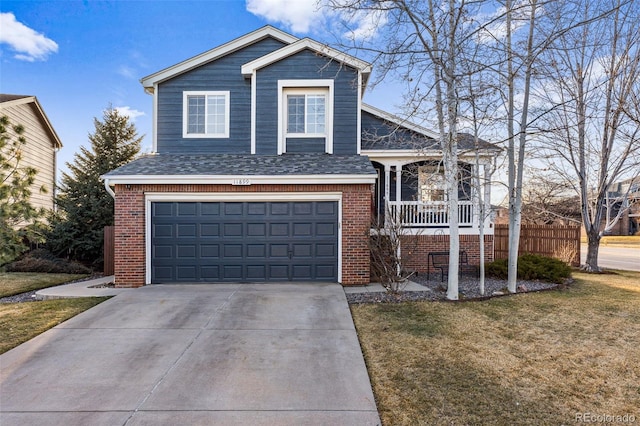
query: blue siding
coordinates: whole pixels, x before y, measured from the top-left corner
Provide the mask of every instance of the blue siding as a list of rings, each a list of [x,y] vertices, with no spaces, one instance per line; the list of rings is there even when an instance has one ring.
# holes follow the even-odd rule
[[[251,103],[251,80],[243,78],[241,71],[242,65],[266,54],[283,47],[283,43],[271,38],[267,38],[217,60],[175,77],[159,85],[157,117],[157,152],[190,153],[250,153]],[[183,91],[230,91],[230,129],[229,138],[182,138],[183,118]]]
[[[350,67],[333,62],[310,51],[304,50],[258,71],[257,76],[257,95],[256,150],[258,154],[272,155],[277,153],[277,125],[278,113],[277,108],[278,80],[313,79],[334,79],[333,150],[334,154],[343,155],[357,154],[357,125],[358,103],[357,71]],[[301,149],[300,145],[294,140],[293,150]],[[317,149],[316,145],[312,148],[310,144],[310,149]]]
[[[320,153],[325,153],[325,138],[287,138],[287,153],[307,153],[311,152]]]
[[[438,148],[437,141],[428,138],[414,131],[387,122],[382,118],[364,111],[361,116],[362,142],[362,149],[410,149],[425,148],[436,144],[435,148]]]

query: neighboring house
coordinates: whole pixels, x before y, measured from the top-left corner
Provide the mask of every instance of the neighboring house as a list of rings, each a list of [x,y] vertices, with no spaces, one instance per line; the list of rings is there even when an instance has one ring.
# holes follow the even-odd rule
[[[54,209],[54,200],[57,168],[56,155],[62,144],[59,138],[40,104],[35,96],[0,94],[0,116],[8,116],[12,125],[22,125],[25,130],[24,135],[27,141],[22,150],[22,159],[20,163],[20,167],[34,167],[37,171],[34,183],[31,187],[31,203],[33,207],[39,208]],[[41,191],[42,187],[46,188],[46,192]]]
[[[141,79],[144,89],[153,96],[153,153],[103,175],[105,186],[115,197],[115,273],[117,286],[138,286],[153,283],[240,281],[338,281],[345,285],[367,284],[370,279],[369,235],[373,216],[383,221],[384,212],[401,212],[410,234],[418,234],[422,259],[415,268],[424,270],[428,251],[448,250],[448,225],[441,168],[436,167],[442,157],[432,132],[362,103],[362,98],[371,70],[370,64],[309,39],[300,39],[269,26]],[[460,229],[462,246],[478,264],[478,218],[469,181],[461,182]],[[475,174],[473,140],[464,134],[461,138],[461,167],[466,178]],[[481,159],[487,165],[496,153],[494,146],[481,142]],[[492,228],[487,228],[486,244],[492,254]]]
[[[608,194],[609,200],[613,200],[610,216],[614,217],[623,209],[618,222],[609,230],[604,234],[621,236],[634,235],[640,232],[640,176],[633,179],[629,179],[614,183],[611,190]],[[604,219],[603,221],[602,228],[604,227]]]

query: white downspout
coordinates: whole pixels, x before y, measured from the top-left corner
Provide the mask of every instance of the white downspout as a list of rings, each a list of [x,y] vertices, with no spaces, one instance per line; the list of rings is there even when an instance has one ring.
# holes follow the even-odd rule
[[[108,178],[104,178],[104,185],[106,190],[113,199],[115,200],[115,193],[111,188],[109,185],[109,180]]]

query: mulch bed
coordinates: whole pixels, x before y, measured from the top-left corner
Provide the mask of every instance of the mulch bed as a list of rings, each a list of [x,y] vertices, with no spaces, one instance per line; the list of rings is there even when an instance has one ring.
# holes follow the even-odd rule
[[[430,279],[425,275],[413,275],[410,280],[424,287],[424,291],[401,291],[396,294],[388,292],[374,292],[350,293],[346,295],[349,304],[372,303],[393,303],[428,300],[435,301],[446,301],[447,281],[441,282],[438,277]],[[480,292],[478,277],[461,276],[459,280],[459,300],[479,300],[511,294],[507,289],[507,281],[493,278],[485,278],[485,291],[483,296]],[[536,281],[530,281],[518,280],[517,293],[535,292],[554,289],[558,288],[558,284]]]

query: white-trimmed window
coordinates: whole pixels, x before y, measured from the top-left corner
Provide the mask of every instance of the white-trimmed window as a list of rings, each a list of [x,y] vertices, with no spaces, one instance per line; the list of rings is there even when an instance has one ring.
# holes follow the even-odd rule
[[[419,198],[421,202],[447,201],[445,187],[445,181],[442,167],[438,165],[424,165],[419,167],[418,171],[419,189]]]
[[[188,138],[229,138],[229,105],[230,91],[185,91],[183,94],[183,137]]]
[[[333,154],[333,121],[334,81],[329,79],[307,80],[278,80],[278,155],[287,152],[287,139],[304,138],[324,138],[325,153]]]
[[[297,89],[285,89],[286,101],[286,135],[300,137],[324,137],[326,134],[327,122],[327,107],[328,89]]]

